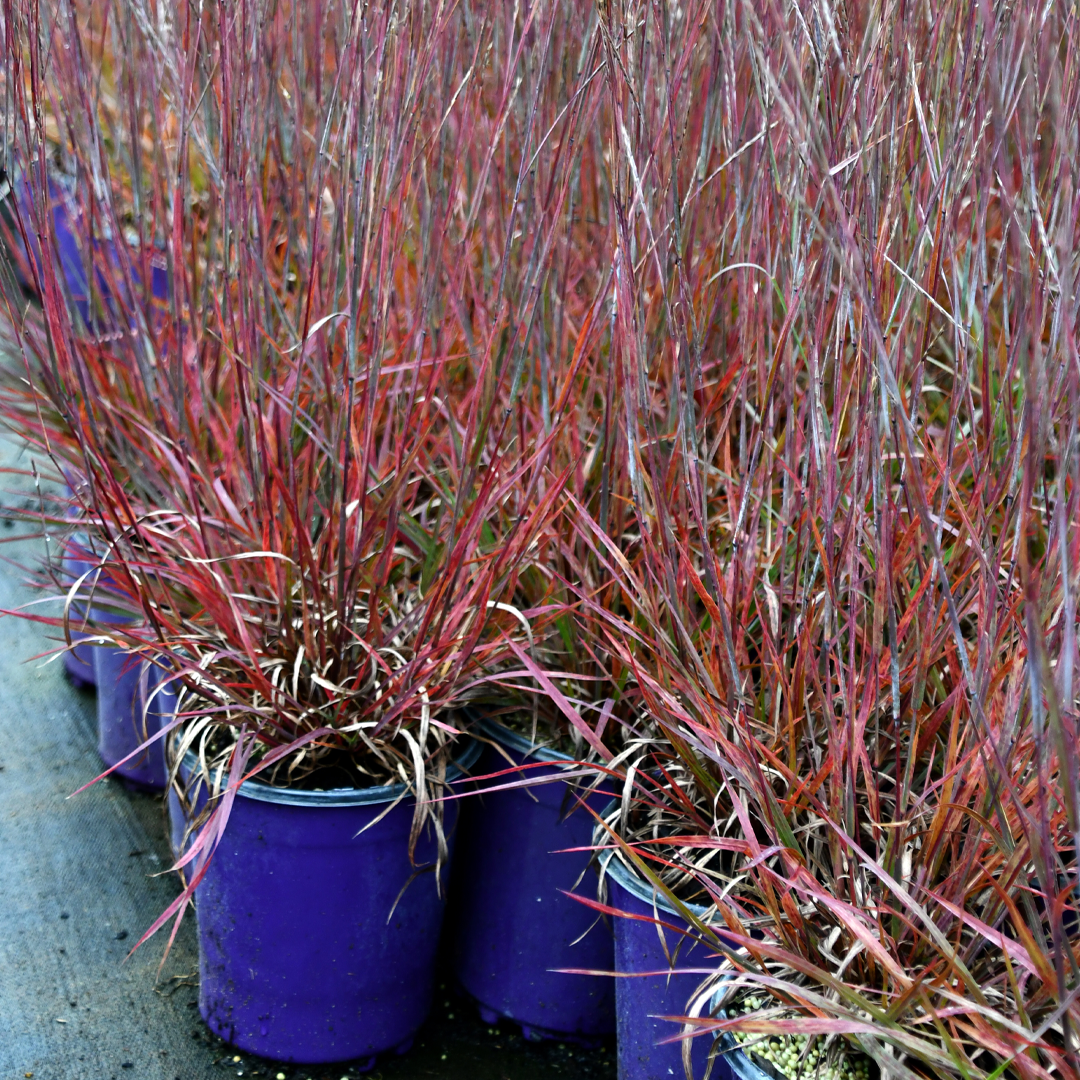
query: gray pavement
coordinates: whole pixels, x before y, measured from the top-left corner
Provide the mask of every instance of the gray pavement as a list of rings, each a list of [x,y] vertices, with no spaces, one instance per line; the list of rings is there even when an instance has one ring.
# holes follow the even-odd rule
[[[172,875],[158,875],[169,864],[162,799],[130,792],[109,779],[72,798],[67,797],[98,773],[94,694],[70,687],[59,663],[31,659],[53,647],[48,629],[14,617],[0,617],[0,1080],[200,1080],[207,1077],[284,1075],[290,1080],[336,1080],[359,1075],[349,1066],[285,1067],[237,1054],[208,1033],[197,1011],[197,954],[193,913],[189,915],[159,976],[163,936],[124,960],[132,944],[179,891]],[[379,1063],[371,1078],[432,1078],[480,1080],[533,1080],[554,1076],[614,1078],[614,1047],[584,1053],[567,1044],[526,1045],[512,1024],[489,1028],[444,986],[411,1054]],[[0,563],[0,608],[11,609],[35,597],[18,566]],[[0,539],[16,538],[28,529],[4,516],[14,507],[27,505],[26,496],[11,493],[19,478],[0,476]],[[21,539],[0,545],[0,557],[29,566],[42,556],[41,540]],[[25,466],[28,462],[9,437],[0,441],[0,464]]]
[[[69,686],[60,663],[31,658],[54,647],[48,628],[12,617],[0,617],[0,1076],[62,1080],[95,1077],[142,1077],[153,1080],[207,1076],[217,1071],[211,1061],[222,1054],[191,1034],[200,1025],[195,1007],[197,963],[193,926],[184,926],[160,977],[155,977],[162,950],[156,942],[125,961],[131,944],[178,891],[171,876],[154,876],[167,867],[161,799],[128,793],[117,781],[107,780],[73,798],[67,797],[101,770],[96,751],[95,695]],[[0,608],[11,609],[34,598],[23,571],[9,563],[0,567]],[[26,540],[0,545],[0,557],[30,566],[43,554],[42,540]],[[25,499],[7,489],[0,497],[5,508],[26,506]],[[6,519],[0,525],[2,540],[28,530]],[[5,463],[18,464],[19,450],[5,440]],[[0,488],[10,489],[19,478],[0,478]]]

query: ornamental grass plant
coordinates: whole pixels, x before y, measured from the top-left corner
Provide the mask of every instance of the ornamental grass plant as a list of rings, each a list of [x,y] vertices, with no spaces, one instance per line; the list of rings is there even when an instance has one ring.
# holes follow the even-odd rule
[[[684,6],[681,30],[656,7],[612,9],[605,33],[612,98],[611,149],[619,227],[618,353],[639,406],[627,412],[628,460],[643,549],[632,565],[605,540],[624,611],[579,596],[639,689],[645,732],[620,804],[598,835],[688,917],[687,900],[716,906],[712,928],[691,917],[723,961],[692,1004],[701,1016],[724,975],[730,1005],[748,985],[771,1010],[693,1024],[698,1031],[841,1036],[890,1076],[1077,1076],[1076,752],[1077,418],[1077,24],[1071,10],[1029,7],[765,5]],[[597,536],[596,520],[582,513],[579,534]],[[736,934],[741,953],[715,936],[717,927]]]
[[[86,480],[77,522],[144,623],[113,638],[155,653],[184,692],[183,737],[223,770],[297,784],[407,782],[434,821],[463,701],[512,698],[531,734],[596,761],[622,797],[596,834],[714,945],[685,1032],[779,1038],[796,1031],[870,1058],[884,1077],[1079,1077],[1076,842],[1080,831],[1076,669],[1078,529],[1078,22],[1068,5],[713,0],[517,4],[155,6],[134,0],[38,6],[11,0],[4,6],[7,176],[27,176],[34,199],[8,230],[42,245],[21,271],[38,303],[9,300],[6,320],[27,381],[7,389],[7,417],[57,464]],[[57,263],[45,193],[58,166],[69,175],[96,297],[83,318]],[[168,300],[146,295],[152,259],[167,265]],[[708,923],[692,916],[688,902],[716,909]],[[719,985],[730,1016],[709,1015]]]
[[[578,18],[562,7],[506,23],[433,4],[373,13],[329,5],[311,22],[289,5],[246,9],[247,22],[220,12],[61,4],[48,22],[31,6],[7,8],[9,75],[21,169],[47,192],[52,131],[72,161],[92,280],[116,269],[94,262],[96,220],[109,237],[141,231],[115,258],[130,287],[131,261],[145,245],[168,256],[168,312],[153,321],[135,299],[107,341],[89,341],[55,257],[54,221],[42,196],[32,199],[19,235],[42,237],[40,258],[25,260],[42,308],[7,308],[29,382],[15,397],[43,449],[60,438],[90,486],[79,524],[99,538],[103,566],[146,619],[110,637],[127,648],[150,649],[186,692],[177,721],[209,766],[228,762],[230,791],[243,775],[316,786],[404,782],[418,796],[416,829],[441,817],[437,801],[460,722],[452,711],[496,663],[521,624],[509,604],[518,570],[559,496],[563,479],[548,466],[550,439],[520,444],[512,404],[535,357],[535,313],[552,260],[574,215],[565,209],[576,162],[571,139],[602,86],[569,65],[551,63],[552,35],[574,33]],[[227,799],[188,854],[204,858],[225,824]],[[519,159],[551,142],[562,147],[542,168]],[[136,291],[108,281],[107,296],[129,298]],[[519,219],[528,211],[532,229],[523,245]],[[531,104],[518,94],[525,78],[532,85]]]

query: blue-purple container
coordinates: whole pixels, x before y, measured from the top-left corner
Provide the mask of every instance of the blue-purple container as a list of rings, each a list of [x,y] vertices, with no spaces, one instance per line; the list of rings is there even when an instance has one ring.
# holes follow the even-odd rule
[[[75,179],[53,175],[48,178],[48,198],[57,267],[66,285],[70,307],[95,340],[105,340],[124,331],[124,322],[121,317],[126,307],[130,314],[131,304],[121,266],[120,247],[109,237],[86,235],[81,209],[75,197]],[[22,288],[33,289],[32,275],[35,268],[40,275],[42,263],[38,238],[31,226],[31,187],[25,174],[15,181],[14,194],[29,239],[29,251],[22,247],[21,235],[11,234],[10,239],[16,243],[24,262],[15,266]],[[163,253],[155,250],[149,259],[149,313],[162,318],[168,294],[168,275]],[[137,253],[130,253],[135,281],[139,280],[142,270]]]
[[[129,761],[119,764],[160,728],[163,716],[173,714],[176,697],[170,689],[152,695],[151,688],[157,685],[156,668],[145,663],[140,655],[129,653],[115,645],[94,645],[79,644],[65,653],[65,669],[75,685],[97,687],[98,748],[101,759],[126,783],[147,789],[162,790],[167,786],[163,740],[159,740]],[[94,585],[92,574],[79,591],[93,595],[89,610],[90,620],[96,624],[113,627],[133,623],[133,616],[109,609],[109,579],[102,573]],[[64,580],[69,586],[98,565],[98,561],[76,538],[65,550],[63,566]],[[72,603],[70,617],[72,623],[81,624],[86,615],[87,602]],[[72,640],[86,640],[94,635],[71,629]]]
[[[78,689],[92,689],[95,685],[93,658],[93,645],[76,643],[86,641],[90,634],[72,628],[70,635],[74,645],[64,653],[64,668],[69,679]],[[97,565],[97,560],[82,553],[81,549],[70,543],[65,549],[62,561],[62,582],[69,588]],[[86,605],[76,602],[71,605],[69,617],[72,626],[81,625],[86,615]]]
[[[547,781],[525,789],[491,791],[465,799],[451,888],[453,916],[451,924],[453,967],[458,982],[479,1005],[481,1014],[488,1024],[505,1017],[521,1025],[526,1038],[551,1037],[593,1042],[615,1031],[615,978],[563,973],[556,969],[613,971],[614,941],[610,921],[565,893],[576,890],[595,895],[596,873],[590,868],[591,852],[565,850],[590,847],[595,820],[577,796],[588,788],[588,781],[563,780],[570,757],[539,745],[487,718],[480,723],[481,733],[498,743],[506,755],[488,746],[477,768],[478,776],[498,772],[526,763],[551,762],[552,769],[531,769],[478,783],[481,789],[526,779]],[[599,813],[612,797],[609,789],[589,794],[588,803]]]
[[[164,790],[167,784],[163,736],[124,764],[118,764],[161,729],[175,711],[175,696],[167,689],[152,694],[156,681],[152,667],[137,654],[129,653],[114,646],[94,646],[92,650],[97,689],[99,753],[106,766],[116,766],[115,773],[128,784],[147,790]]]
[[[436,953],[445,907],[434,873],[437,844],[431,829],[426,829],[415,849],[415,866],[409,859],[409,835],[415,803],[402,784],[377,788],[304,791],[275,788],[255,780],[242,784],[223,837],[196,892],[200,956],[200,1011],[211,1030],[238,1048],[270,1059],[310,1064],[359,1059],[366,1068],[384,1051],[406,1052],[431,1007]],[[458,803],[446,803],[444,826],[452,846]],[[459,760],[460,768],[468,768],[480,752],[472,743]]]
[[[682,1026],[660,1017],[687,1014],[688,1004],[705,977],[700,974],[678,974],[679,969],[719,967],[714,950],[694,937],[687,923],[650,885],[632,873],[614,856],[606,864],[609,906],[629,914],[646,916],[648,920],[615,918],[616,1001],[619,1080],[683,1080],[682,1042],[661,1043],[682,1031]],[[691,1040],[692,1080],[702,1080],[708,1072],[709,1080],[770,1080],[737,1045],[731,1035],[720,1036],[709,1070],[715,1040],[707,1034]],[[689,903],[685,906],[698,918],[704,917],[707,909]],[[666,972],[658,975],[631,977],[638,972]]]

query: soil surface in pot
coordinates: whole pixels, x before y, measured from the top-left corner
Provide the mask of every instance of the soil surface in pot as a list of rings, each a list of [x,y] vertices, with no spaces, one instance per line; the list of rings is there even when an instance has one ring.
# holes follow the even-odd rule
[[[500,708],[484,703],[478,703],[472,707],[477,715],[487,717],[516,734],[542,747],[565,755],[573,760],[592,762],[599,762],[599,756],[580,736],[574,737],[576,733],[567,722],[556,724],[541,714],[535,726],[530,710],[515,707]],[[607,741],[610,745],[612,732],[618,728],[613,719],[607,727]],[[618,751],[613,745],[612,752]]]
[[[103,781],[71,800],[66,797],[99,773],[94,695],[69,686],[61,663],[30,659],[57,646],[47,628],[6,616],[0,626],[0,1076],[52,1080],[188,1080],[242,1075],[300,1080],[338,1080],[361,1075],[349,1064],[295,1068],[238,1054],[210,1034],[197,1012],[197,962],[193,916],[186,918],[156,986],[155,972],[164,942],[153,941],[125,962],[130,947],[179,891],[173,875],[154,876],[169,865],[162,797],[130,793],[116,780]],[[614,1043],[587,1052],[569,1043],[527,1044],[513,1025],[488,1026],[443,980],[431,1016],[408,1055],[379,1060],[371,1080],[547,1080],[558,1077],[615,1079]],[[36,598],[18,568],[0,566],[0,608],[14,608]],[[0,499],[0,537],[14,537],[30,528],[4,518],[5,508],[32,509],[37,497],[12,495],[10,476]],[[6,545],[2,554],[27,566],[43,556],[42,541],[27,539]],[[0,438],[0,463],[28,469],[31,461],[10,440]]]
[[[317,763],[313,766],[308,762],[290,771],[295,755],[291,754],[268,767],[256,777],[259,782],[275,787],[306,791],[327,791],[344,788],[367,788],[400,783],[402,779],[396,770],[389,769],[371,754],[365,754],[358,757],[343,749],[322,749]],[[212,771],[224,767],[227,775],[227,763],[237,739],[235,729],[217,725],[201,736],[190,746],[193,752],[203,751]],[[389,760],[396,754],[411,775],[412,763],[407,744],[400,739],[399,744],[387,749]],[[429,780],[434,774],[432,756],[437,749],[433,740],[425,748]],[[272,747],[259,744],[256,748],[249,763],[252,768]],[[466,742],[451,744],[451,755],[460,753]],[[187,713],[196,710],[196,704],[188,698],[184,708]],[[307,755],[308,748],[298,752],[301,757]]]

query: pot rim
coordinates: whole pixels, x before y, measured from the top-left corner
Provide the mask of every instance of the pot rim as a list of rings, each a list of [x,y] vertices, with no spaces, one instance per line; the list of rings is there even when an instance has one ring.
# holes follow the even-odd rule
[[[748,1051],[743,1049],[730,1031],[719,1033],[720,1052],[714,1061],[713,1077],[719,1075],[715,1065],[721,1058],[728,1063],[732,1071],[742,1080],[776,1080],[775,1076],[757,1065]],[[710,1015],[714,1012],[720,1017],[727,1018],[726,1010],[718,1009],[719,1000],[723,993],[722,983],[709,1002]]]
[[[116,594],[109,591],[110,576],[98,565],[98,557],[91,551],[89,535],[83,531],[75,531],[70,538],[74,547],[83,549],[81,554],[65,543],[61,558],[62,574],[74,579],[96,569],[97,573],[90,584],[96,591],[94,600],[90,607],[89,618],[94,622],[107,626],[117,627],[134,625],[143,621],[141,615],[122,608],[115,601]],[[85,601],[75,600],[74,605],[85,608]],[[75,566],[82,566],[83,570],[67,569]]]
[[[652,904],[664,913],[682,919],[681,914],[659,893],[649,884],[628,868],[617,856],[617,852],[611,851],[600,855],[601,868],[604,874],[611,878],[626,891],[644,903]],[[685,907],[697,918],[702,919],[712,908],[691,902],[683,902]]]
[[[660,894],[620,859],[616,850],[611,849],[600,853],[598,860],[603,874],[610,876],[626,891],[644,903],[651,903],[667,914],[680,918],[681,914]],[[682,905],[698,919],[702,919],[713,907],[684,901]],[[606,818],[618,804],[619,799],[612,799],[601,812],[601,817]]]
[[[576,763],[577,759],[563,752],[556,750],[541,743],[532,742],[529,738],[484,715],[478,715],[477,726],[483,734],[504,746],[521,754],[527,758],[531,757],[539,761],[558,763]]]
[[[365,788],[338,788],[320,791],[273,787],[258,779],[243,781],[238,790],[237,795],[256,801],[282,805],[317,808],[324,807],[346,807],[394,802],[408,795],[408,786],[403,783]],[[447,771],[447,782],[453,782],[466,775],[466,771],[475,764],[481,753],[481,745],[473,738],[465,735],[466,746],[459,756],[453,759]],[[197,764],[197,757],[190,748],[185,755],[182,766],[191,771]]]

